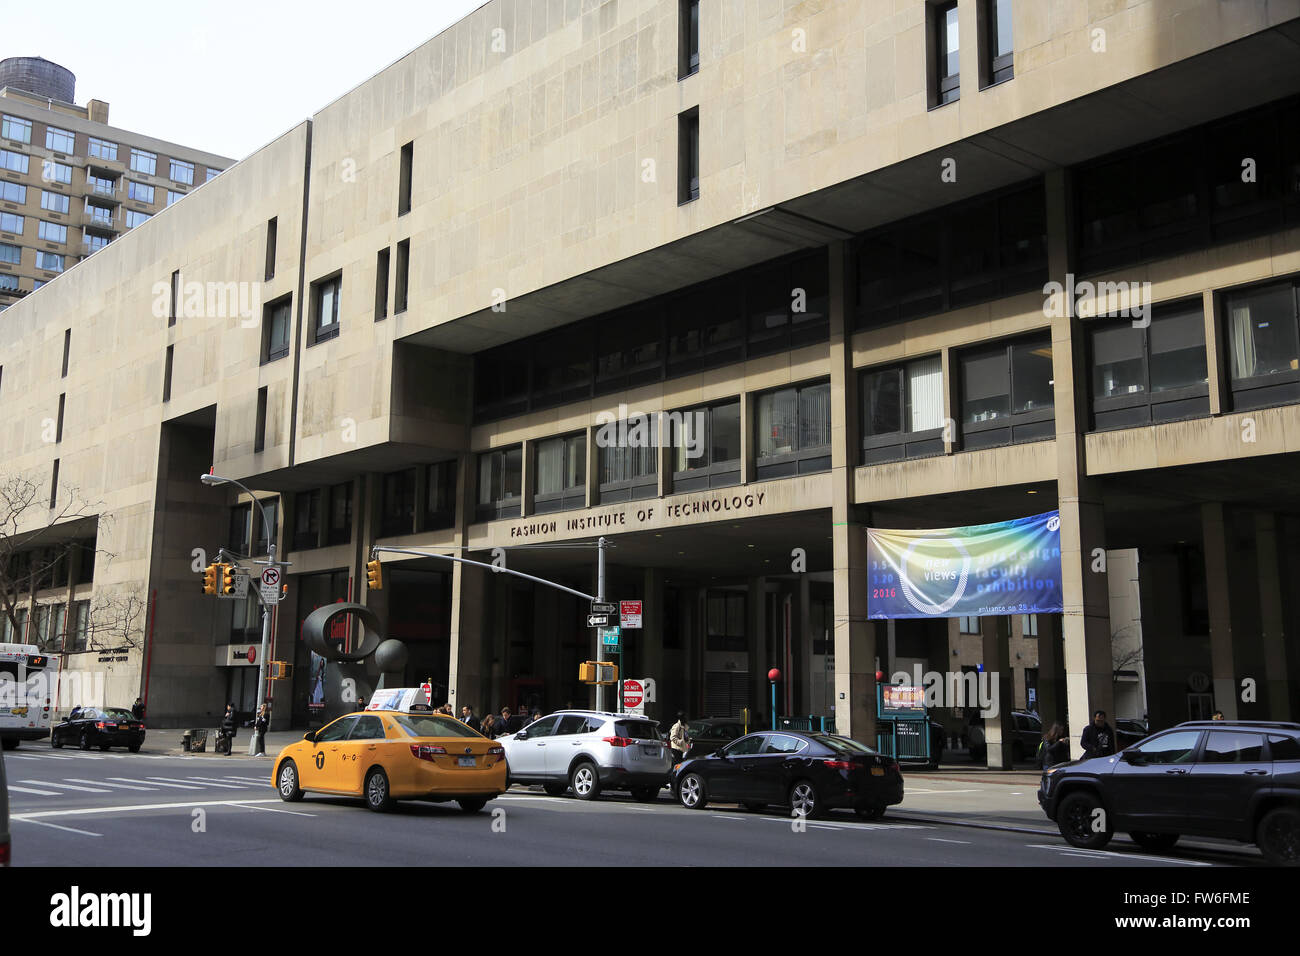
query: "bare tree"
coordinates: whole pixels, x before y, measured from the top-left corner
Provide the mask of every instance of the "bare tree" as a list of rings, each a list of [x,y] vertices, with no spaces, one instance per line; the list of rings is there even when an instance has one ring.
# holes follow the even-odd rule
[[[114,555],[102,549],[84,547],[84,539],[93,535],[98,543],[100,533],[110,517],[102,512],[104,503],[87,501],[74,486],[59,487],[55,507],[48,506],[48,485],[24,474],[0,475],[0,617],[8,621],[10,633],[19,633],[21,628],[18,614],[35,592],[49,586],[63,562],[66,569],[72,550],[81,548],[84,560],[94,561],[99,554],[111,560]],[[87,524],[86,532],[77,539],[78,523]]]
[[[145,630],[147,603],[140,588],[124,588],[119,590],[97,593],[92,600],[87,627],[86,651],[125,651],[143,646]]]

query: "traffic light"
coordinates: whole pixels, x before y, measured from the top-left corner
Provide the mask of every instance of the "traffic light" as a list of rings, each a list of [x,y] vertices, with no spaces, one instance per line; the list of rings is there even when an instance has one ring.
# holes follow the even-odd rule
[[[205,568],[204,573],[203,593],[206,595],[216,595],[218,592],[217,584],[218,566],[214,564],[210,564]]]
[[[369,590],[381,590],[383,586],[382,571],[380,560],[376,559],[367,563],[367,586]]]
[[[609,661],[587,661],[579,665],[579,681],[583,683],[605,685],[617,685],[619,676],[617,663]]]
[[[225,564],[221,565],[222,573],[222,583],[221,594],[228,596],[235,594],[235,569],[234,565]]]
[[[269,664],[269,670],[268,677],[272,680],[286,680],[290,678],[292,673],[292,664],[284,661],[271,661]]]

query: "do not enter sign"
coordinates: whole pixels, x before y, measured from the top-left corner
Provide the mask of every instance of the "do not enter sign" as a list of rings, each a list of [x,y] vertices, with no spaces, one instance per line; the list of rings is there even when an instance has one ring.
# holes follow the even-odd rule
[[[643,709],[645,701],[644,687],[640,680],[628,679],[623,682],[624,706],[625,710],[639,712]]]

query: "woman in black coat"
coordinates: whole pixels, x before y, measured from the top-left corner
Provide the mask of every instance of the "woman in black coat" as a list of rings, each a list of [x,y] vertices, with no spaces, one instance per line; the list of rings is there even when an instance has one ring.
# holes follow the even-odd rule
[[[1044,734],[1039,750],[1041,768],[1045,770],[1054,765],[1070,761],[1069,740],[1064,727],[1059,722],[1052,724],[1048,731]]]
[[[233,749],[233,744],[237,731],[237,720],[233,708],[233,703],[229,703],[221,722],[221,731],[224,742],[224,747],[226,755],[230,755]]]

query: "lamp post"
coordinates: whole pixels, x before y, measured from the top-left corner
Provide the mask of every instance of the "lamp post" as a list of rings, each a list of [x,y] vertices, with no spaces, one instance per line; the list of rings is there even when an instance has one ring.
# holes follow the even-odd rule
[[[253,756],[265,751],[261,733],[257,726],[256,714],[260,713],[265,702],[267,666],[267,659],[269,655],[270,629],[270,606],[262,599],[262,637],[258,668],[258,698],[248,752]],[[257,503],[262,513],[263,524],[268,536],[268,566],[276,566],[276,544],[266,508],[248,488],[236,479],[222,477],[209,473],[201,476],[200,481],[207,486],[214,486],[230,483],[241,489]]]

